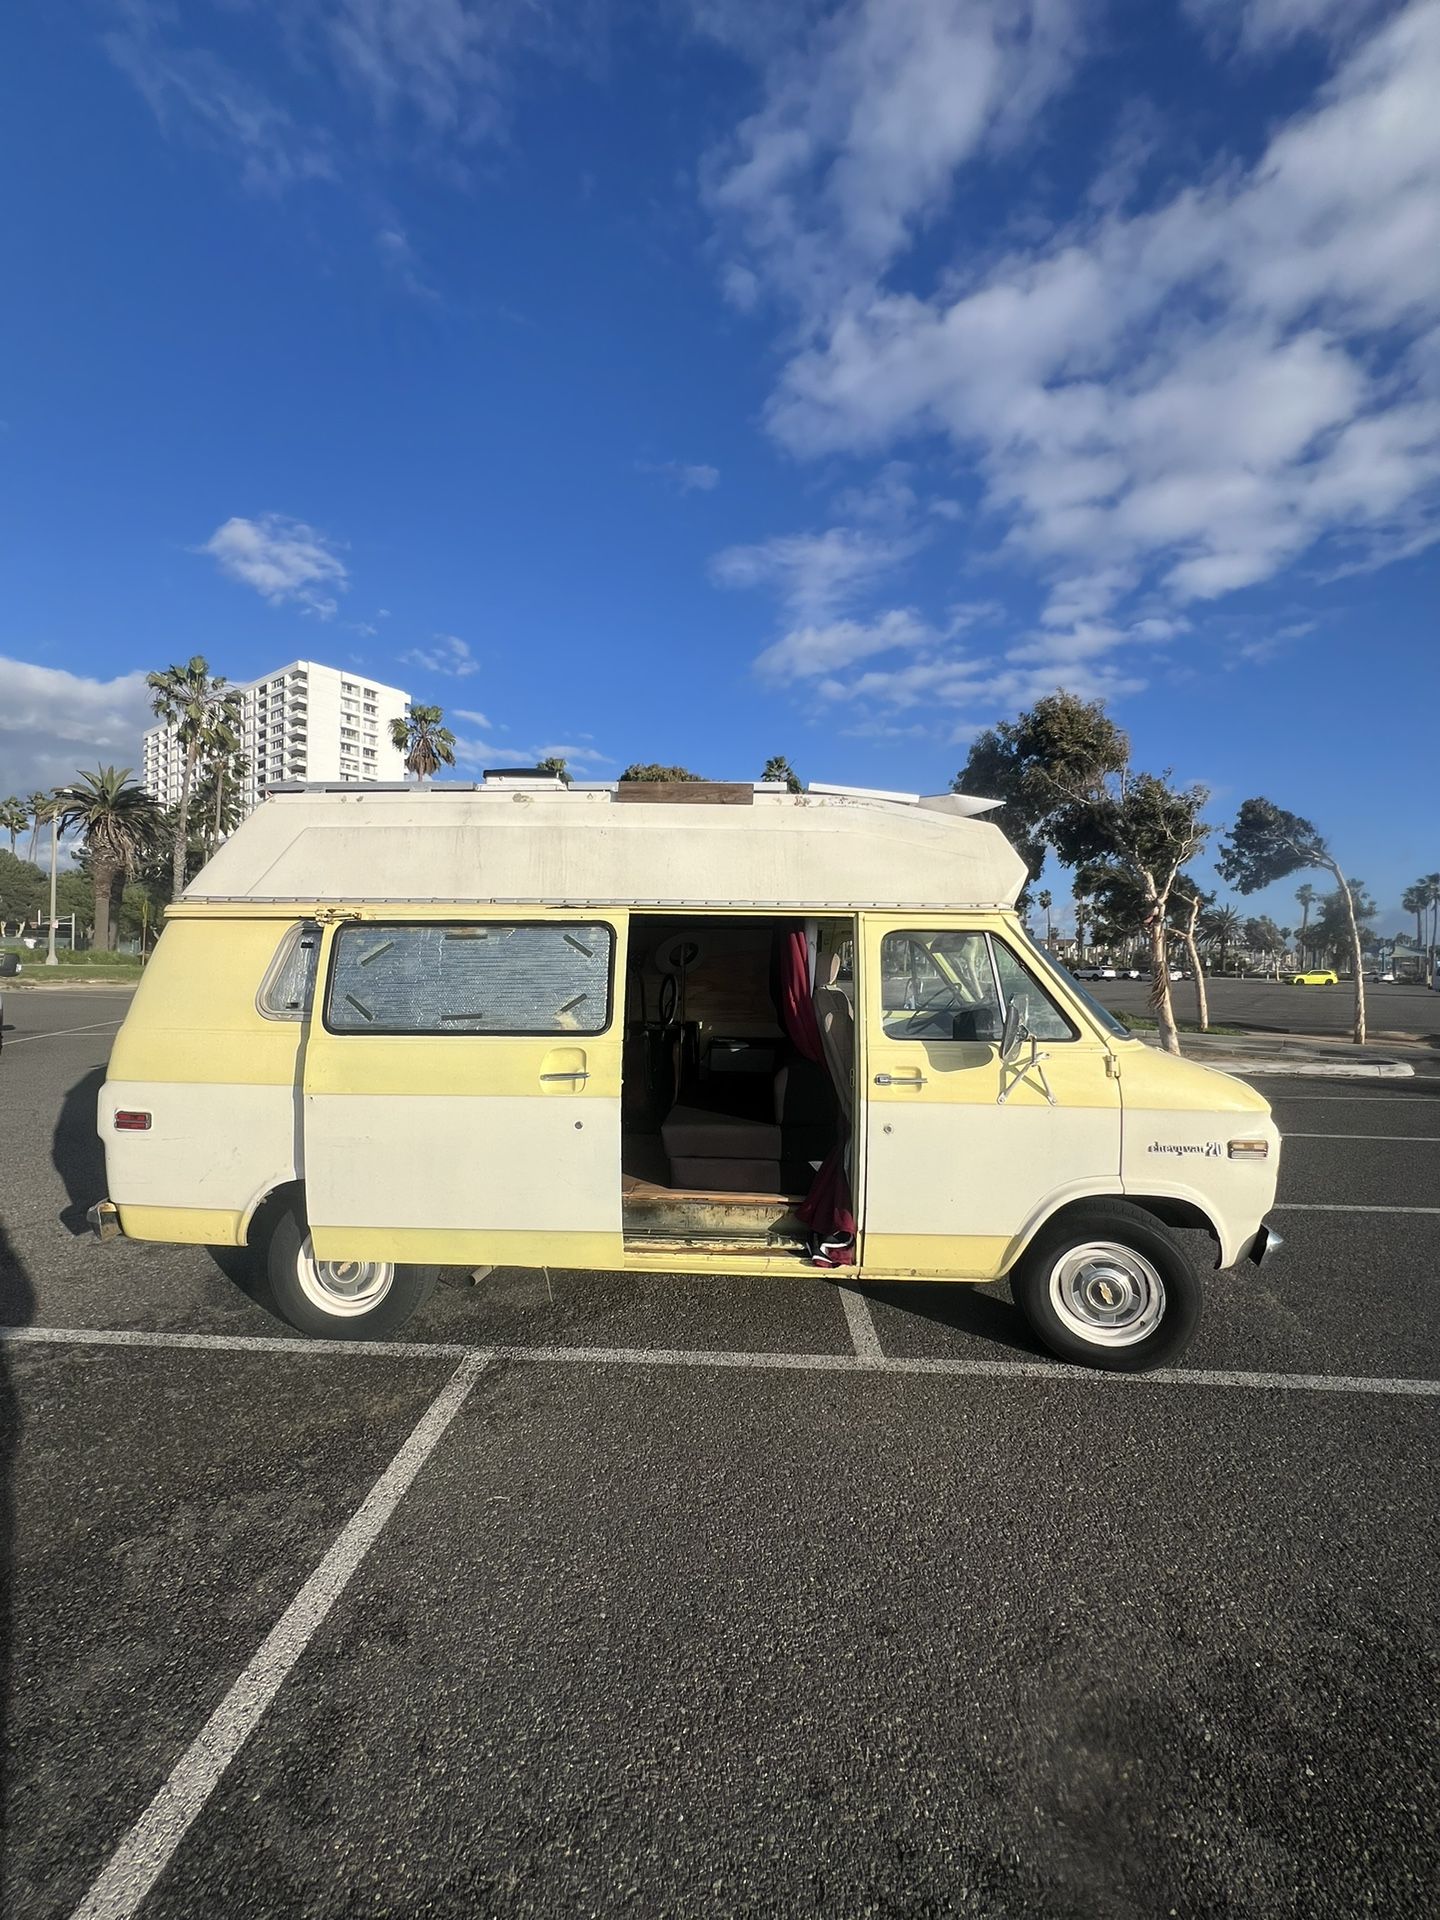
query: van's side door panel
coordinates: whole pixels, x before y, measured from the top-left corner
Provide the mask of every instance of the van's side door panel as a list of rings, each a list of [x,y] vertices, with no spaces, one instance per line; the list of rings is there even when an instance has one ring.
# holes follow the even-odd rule
[[[618,1266],[621,1262],[620,1093],[625,915],[529,917],[348,923],[327,929],[303,1063],[303,1166],[307,1211],[315,1252],[322,1259],[391,1259],[417,1263]]]
[[[1045,1079],[1056,1101],[1050,1104],[1039,1073],[1001,1069],[999,1039],[1007,997],[1003,982],[979,946],[987,934],[1009,952],[1011,980],[1023,943],[999,918],[947,916],[912,914],[862,916],[862,999],[865,1025],[863,1266],[868,1270],[978,1278],[1002,1273],[1017,1237],[1056,1202],[1092,1192],[1120,1192],[1121,1101],[1105,1044],[1073,1020],[1064,1035],[1040,1041]],[[960,1003],[963,1038],[946,1037],[946,1017]],[[906,936],[940,934],[947,940],[923,939],[918,949]]]

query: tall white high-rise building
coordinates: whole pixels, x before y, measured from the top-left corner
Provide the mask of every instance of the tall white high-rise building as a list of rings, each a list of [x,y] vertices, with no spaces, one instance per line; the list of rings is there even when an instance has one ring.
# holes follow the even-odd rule
[[[409,693],[381,683],[357,671],[339,669],[308,661],[296,661],[252,682],[239,685],[242,747],[249,765],[242,795],[246,813],[258,803],[267,787],[284,781],[395,781],[405,779],[404,754],[391,743],[390,722],[408,713]],[[184,760],[172,730],[162,725],[147,730],[143,745],[143,784],[164,807],[179,803]]]

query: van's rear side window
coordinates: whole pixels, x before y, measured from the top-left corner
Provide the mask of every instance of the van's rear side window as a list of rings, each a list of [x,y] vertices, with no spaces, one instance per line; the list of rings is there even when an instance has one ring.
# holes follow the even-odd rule
[[[349,925],[337,931],[326,1006],[326,1026],[336,1033],[548,1035],[598,1033],[609,1024],[613,949],[612,928],[601,923],[471,924]]]
[[[320,939],[320,927],[312,921],[288,928],[262,982],[257,998],[258,1009],[266,1018],[301,1021],[308,1017],[312,1005]]]

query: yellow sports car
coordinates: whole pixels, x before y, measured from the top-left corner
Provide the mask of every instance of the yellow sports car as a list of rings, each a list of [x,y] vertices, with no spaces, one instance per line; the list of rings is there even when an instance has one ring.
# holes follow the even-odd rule
[[[1294,986],[1321,986],[1338,984],[1338,975],[1331,969],[1313,969],[1291,975],[1290,984]]]

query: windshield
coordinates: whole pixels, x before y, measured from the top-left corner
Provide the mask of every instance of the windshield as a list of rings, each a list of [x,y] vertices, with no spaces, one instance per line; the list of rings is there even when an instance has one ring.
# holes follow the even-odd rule
[[[1091,1011],[1104,1030],[1119,1038],[1133,1038],[1131,1030],[1112,1012],[1097,1000],[1071,972],[1057,965],[1039,944],[1031,940],[1030,946],[1033,956],[1053,975],[1060,979]]]

